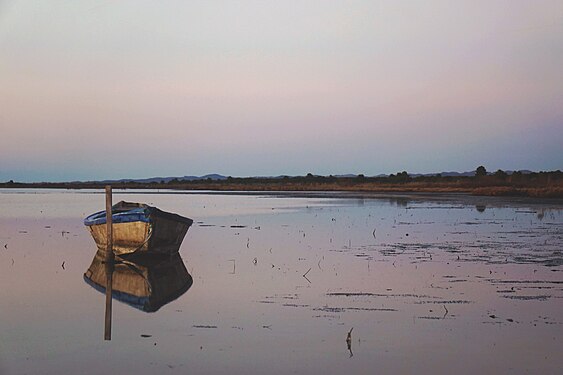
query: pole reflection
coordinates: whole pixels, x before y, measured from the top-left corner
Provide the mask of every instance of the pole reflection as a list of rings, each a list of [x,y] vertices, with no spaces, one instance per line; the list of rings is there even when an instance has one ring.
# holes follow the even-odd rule
[[[87,284],[106,295],[105,333],[104,338],[111,341],[112,299],[114,299],[144,312],[155,312],[165,305],[180,297],[193,285],[193,279],[187,270],[179,253],[170,256],[146,255],[136,255],[116,257],[107,262],[105,252],[99,250],[95,255],[90,266],[84,274],[84,279]]]

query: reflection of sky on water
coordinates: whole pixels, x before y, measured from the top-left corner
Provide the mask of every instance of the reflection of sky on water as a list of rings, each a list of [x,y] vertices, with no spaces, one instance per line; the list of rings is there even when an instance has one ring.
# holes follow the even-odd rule
[[[142,201],[195,219],[179,251],[194,282],[189,292],[149,315],[121,304],[114,304],[114,326],[112,343],[102,346],[103,297],[81,280],[97,248],[82,224],[82,217],[103,207],[103,194],[57,192],[48,194],[0,194],[0,274],[2,307],[0,326],[4,334],[0,362],[2,373],[24,372],[35,373],[79,372],[86,366],[151,374],[160,369],[175,373],[261,373],[266,369],[273,373],[359,373],[368,369],[384,373],[428,373],[525,372],[553,373],[563,364],[558,352],[562,330],[561,240],[563,220],[561,206],[529,204],[473,197],[431,201],[404,197],[382,199],[276,198],[257,196],[170,194],[115,194],[114,200]],[[352,327],[352,359],[346,345],[346,336]],[[481,213],[476,207],[476,201],[487,206]]]

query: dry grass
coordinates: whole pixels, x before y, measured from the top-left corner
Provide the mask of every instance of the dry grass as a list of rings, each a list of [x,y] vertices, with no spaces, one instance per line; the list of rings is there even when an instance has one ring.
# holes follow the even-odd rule
[[[478,177],[444,178],[431,179],[415,178],[400,182],[391,178],[387,179],[361,178],[307,178],[303,177],[274,179],[244,178],[232,178],[222,180],[177,181],[173,183],[137,183],[133,182],[114,184],[114,188],[141,189],[151,188],[166,189],[199,190],[230,191],[291,191],[295,192],[308,191],[378,192],[387,193],[397,192],[416,193],[462,193],[487,196],[521,196],[539,198],[563,199],[563,179],[560,171],[500,178],[492,175]],[[88,183],[3,183],[0,187],[23,188],[63,188],[68,189],[101,188],[102,184],[94,182]]]
[[[215,182],[192,184],[180,184],[173,188],[182,189],[232,191],[339,191],[362,192],[383,192],[387,193],[394,192],[431,193],[464,193],[485,196],[523,196],[539,198],[563,198],[563,186],[535,187],[497,186],[476,186],[465,183],[442,183],[414,182],[402,184],[367,183],[293,183],[275,182],[247,184],[223,182]]]
[[[492,186],[490,187],[483,187],[477,188],[472,191],[472,195],[495,196],[523,196],[541,198],[563,198],[563,187],[558,186],[552,187],[536,187],[538,188],[528,187]]]

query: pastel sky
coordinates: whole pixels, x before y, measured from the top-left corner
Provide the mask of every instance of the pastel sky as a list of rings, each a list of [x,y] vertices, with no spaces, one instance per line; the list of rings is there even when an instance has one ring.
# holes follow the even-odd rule
[[[185,1],[97,0],[24,1],[0,0],[0,181],[60,181],[194,175],[217,173],[234,176],[362,173],[372,175],[406,170],[415,173],[474,170],[481,163],[489,169],[563,170],[563,1],[528,1],[333,1],[327,0]]]

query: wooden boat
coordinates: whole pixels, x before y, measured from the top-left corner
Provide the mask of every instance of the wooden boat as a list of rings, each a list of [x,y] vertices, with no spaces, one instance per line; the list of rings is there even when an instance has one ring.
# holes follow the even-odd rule
[[[116,255],[135,253],[159,253],[170,254],[177,253],[184,238],[193,220],[176,214],[165,212],[145,204],[122,201],[112,206],[113,240],[113,250]],[[89,229],[100,251],[106,251],[106,214],[104,210],[85,217],[84,223]]]
[[[122,258],[118,258],[115,262],[105,263],[105,252],[98,251],[95,256],[90,266],[84,275],[85,282],[102,293],[106,292],[108,271],[112,273],[112,298],[146,312],[153,312],[184,294],[193,285],[193,278],[188,272],[178,252],[170,256],[160,256],[150,255]]]

